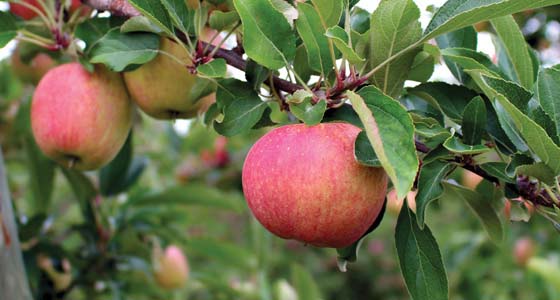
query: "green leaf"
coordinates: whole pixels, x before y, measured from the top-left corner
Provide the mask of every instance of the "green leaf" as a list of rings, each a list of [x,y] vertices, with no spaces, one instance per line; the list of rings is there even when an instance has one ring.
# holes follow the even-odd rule
[[[120,33],[139,32],[146,32],[158,34],[162,34],[164,32],[148,18],[142,15],[140,16],[136,16],[129,19],[120,26]]]
[[[160,36],[150,33],[121,33],[117,27],[108,32],[95,46],[91,51],[90,63],[103,63],[112,70],[116,72],[120,72],[125,70],[130,66],[137,66],[149,62],[157,56],[159,47]]]
[[[454,63],[462,68],[462,70],[479,69],[485,70],[489,72],[498,77],[507,78],[507,77],[497,66],[493,64],[491,60],[486,54],[469,49],[459,48],[449,48],[441,50],[441,53],[444,58]]]
[[[201,65],[197,67],[197,71],[200,75],[204,77],[215,78],[222,78],[226,76],[227,70],[227,64],[224,58],[217,58],[219,59],[215,59],[208,63]]]
[[[550,288],[556,291],[556,293],[560,293],[560,267],[557,262],[553,263],[550,259],[547,259],[539,257],[531,257],[527,264],[527,269],[533,273],[537,274],[545,280]]]
[[[271,72],[270,70],[250,59],[247,62],[245,70],[245,76],[246,80],[250,83],[255,91],[260,91],[261,84],[267,79],[268,79]]]
[[[419,20],[420,12],[418,8],[412,0],[394,0],[390,1],[382,1],[379,6],[372,15],[371,20],[369,42],[369,51],[365,57],[368,57],[368,67],[372,69],[387,61],[389,58],[412,45],[419,40],[422,34]],[[400,95],[403,85],[408,75],[417,53],[422,49],[418,47],[412,51],[409,51],[395,59],[376,72],[371,78],[370,82],[381,89],[386,94],[395,98]]]
[[[333,64],[329,49],[329,45],[327,37],[324,35],[325,30],[321,24],[321,20],[319,15],[312,5],[304,3],[300,3],[298,6],[299,17],[296,22],[296,27],[299,34],[303,41],[303,44],[307,52],[309,61],[309,66],[314,70],[326,76],[333,69]]]
[[[460,138],[455,136],[451,136],[444,142],[443,146],[451,152],[466,155],[474,155],[490,151],[491,149],[483,145],[468,145],[463,143]]]
[[[187,7],[185,0],[160,0],[169,15],[173,24],[183,32],[186,33],[190,33],[194,28],[194,12]]]
[[[435,60],[433,56],[429,53],[425,51],[420,51],[416,56],[412,65],[408,79],[413,81],[424,82],[428,81],[432,75],[434,71]]]
[[[30,186],[33,197],[32,215],[43,214],[47,214],[51,202],[54,186],[55,172],[56,164],[41,152],[30,133],[27,133],[24,139],[24,144],[27,156],[27,163],[29,174]]]
[[[426,225],[422,231],[416,221],[416,217],[412,211],[405,205],[400,213],[397,224],[395,235],[396,246],[401,269],[406,285],[412,299],[417,300],[445,300],[449,299],[449,293],[448,282],[446,272],[438,245],[430,230]]]
[[[555,125],[557,136],[560,140],[560,69],[549,68],[551,69],[544,69],[539,73],[536,88],[536,96],[545,113],[551,118]]]
[[[270,69],[276,70],[281,68],[295,57],[295,36],[290,25],[282,13],[276,10],[274,6],[268,0],[234,0],[234,4],[236,9],[239,14],[243,24],[243,45],[249,58]]]
[[[367,11],[359,7],[355,7],[351,12],[351,19],[350,21],[351,29],[355,31],[360,34],[362,34],[366,32],[370,29],[370,13]]]
[[[248,83],[233,79],[227,79],[221,81],[217,92],[218,106],[223,109],[224,117],[221,123],[214,122],[214,129],[219,133],[225,136],[232,136],[241,133],[250,129],[259,122],[267,106],[266,102],[262,101],[256,92]]]
[[[81,210],[83,216],[86,224],[96,224],[96,218],[95,213],[93,209],[92,202],[94,198],[98,196],[98,192],[92,182],[87,176],[80,172],[64,168],[60,168],[68,181],[75,195],[78,200]]]
[[[326,33],[326,36],[331,39],[334,44],[337,48],[342,54],[344,58],[348,60],[352,64],[358,64],[362,63],[366,60],[361,57],[350,47],[349,42],[349,38],[346,32],[340,26],[335,26],[328,29]]]
[[[560,0],[466,0],[449,0],[434,14],[424,33],[423,41],[426,41],[436,36],[462,28],[482,21],[516,13],[526,10],[558,4],[560,4]]]
[[[2,48],[6,45],[13,39],[17,36],[17,25],[15,20],[13,16],[8,12],[0,11],[0,48]]]
[[[195,206],[201,206],[225,209],[232,210],[238,212],[243,211],[244,203],[241,197],[237,194],[230,194],[208,186],[203,184],[196,183],[192,183],[187,185],[170,187],[164,190],[141,195],[133,197],[129,200],[128,204],[134,206],[158,206],[162,205]]]
[[[308,270],[296,264],[292,264],[291,271],[291,277],[292,283],[297,293],[297,300],[314,300],[323,299],[321,295],[320,290],[317,284]]]
[[[328,28],[338,24],[342,14],[344,8],[343,5],[343,1],[337,0],[312,0],[313,5],[317,10],[321,18],[321,23],[326,31],[327,27]]]
[[[236,269],[251,270],[256,267],[257,261],[252,252],[249,251],[245,248],[238,245],[221,240],[213,240],[206,238],[193,238],[188,240],[187,250],[202,257],[206,257],[211,259],[211,261],[219,263],[224,267],[231,267]]]
[[[327,108],[327,104],[324,99],[320,100],[317,104],[313,104],[311,98],[307,98],[301,103],[290,103],[290,110],[294,115],[297,118],[305,123],[306,125],[311,126],[319,124],[323,118],[325,112]]]
[[[365,128],[365,130],[379,160],[396,188],[397,192],[399,198],[404,198],[413,185],[419,165],[415,147],[414,134],[414,127],[411,118],[403,106],[388,96],[383,94],[380,90],[372,86],[368,86],[361,89],[358,94],[351,92],[347,93],[354,109],[359,116]]]
[[[485,103],[482,97],[478,96],[471,100],[465,108],[463,113],[462,128],[463,140],[466,144],[471,145],[476,145],[480,144],[483,135],[487,124],[487,113]]]
[[[477,50],[477,32],[473,26],[468,26],[463,28],[441,35],[436,38],[436,42],[440,49],[453,48],[464,48],[473,50]],[[446,64],[454,76],[457,78],[460,83],[468,83],[468,76],[463,72],[461,67],[452,61],[448,58],[443,58]]]
[[[381,163],[377,157],[365,131],[362,131],[357,137],[355,141],[355,145],[354,150],[356,160],[361,164],[366,166],[375,167],[381,167]]]
[[[503,239],[503,231],[501,222],[489,200],[484,195],[463,187],[448,183],[444,183],[445,193],[450,197],[464,200],[469,207],[482,223],[482,224],[492,241],[496,242],[498,245]]]
[[[440,198],[443,193],[443,189],[442,182],[454,166],[447,161],[434,160],[423,165],[420,171],[418,182],[418,192],[416,196],[417,217],[417,221],[420,228],[424,228],[426,211],[428,206],[431,202]]]
[[[490,162],[479,165],[479,167],[490,175],[508,183],[516,183],[515,179],[506,172],[506,169],[508,165],[507,163],[499,162]]]
[[[543,163],[528,164],[519,166],[514,170],[517,175],[523,175],[532,177],[538,179],[546,184],[551,186],[555,184],[555,180],[559,173],[556,173],[549,167]]]
[[[479,70],[468,72],[475,80],[489,98],[493,99],[493,104],[497,110],[501,108],[509,117],[512,121],[515,129],[526,142],[530,150],[541,159],[541,161],[550,167],[556,174],[560,174],[560,149],[548,135],[545,130],[532,120],[515,106],[512,102],[497,90],[503,90],[511,86],[509,83],[498,78],[493,77]]]
[[[215,10],[210,14],[209,21],[209,26],[214,29],[218,31],[223,31],[235,26],[236,23],[240,21],[240,17],[236,11],[223,12],[219,10]]]
[[[145,16],[149,18],[153,23],[157,25],[167,34],[171,36],[174,33],[172,21],[168,14],[167,10],[164,6],[161,1],[145,0],[129,0],[128,2],[141,13]]]
[[[79,24],[76,29],[75,36],[86,43],[86,50],[87,52],[101,39],[107,34],[107,32],[115,27],[122,25],[125,19],[118,18],[113,16],[109,18],[93,18]]]
[[[466,106],[477,94],[473,91],[462,86],[452,85],[441,82],[431,82],[419,85],[411,89],[408,89],[408,93],[415,95],[423,99],[433,106],[441,111],[452,120],[459,123],[462,121],[462,115]]]
[[[508,59],[511,63],[515,77],[514,79],[524,87],[528,89],[532,88],[534,82],[533,65],[528,46],[522,33],[512,15],[505,16],[493,19],[491,22],[498,36],[501,40]]]

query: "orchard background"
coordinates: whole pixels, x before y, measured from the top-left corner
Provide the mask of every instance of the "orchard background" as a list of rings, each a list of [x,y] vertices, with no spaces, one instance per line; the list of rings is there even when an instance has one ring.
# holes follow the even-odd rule
[[[0,299],[512,299],[560,299],[560,195],[560,67],[560,0],[376,1],[319,0],[307,1],[261,0],[203,1],[91,0],[81,1],[40,0],[36,1],[0,1],[0,143]],[[362,129],[346,159],[361,168],[384,168],[390,180],[387,191],[378,189],[380,199],[387,199],[367,234],[347,247],[335,249],[276,237],[263,227],[246,203],[248,186],[243,165],[251,146],[274,128],[335,122],[350,123]],[[115,153],[104,155],[103,163],[83,167],[92,153],[57,156],[49,144],[69,128],[79,128],[86,138],[81,144]],[[288,199],[310,185],[326,191],[357,181],[345,177],[302,184],[305,173],[268,180],[270,187],[278,180],[294,189],[274,192]],[[83,126],[90,112],[76,109],[75,103],[105,103],[99,114],[120,112],[115,95],[126,87],[133,113]],[[305,169],[318,178],[338,157],[317,156],[327,162],[320,165],[294,160],[284,171]],[[343,194],[319,205],[351,215],[357,211]],[[287,148],[303,153],[314,146],[302,140],[270,156],[269,167],[288,155]],[[88,83],[87,71],[106,75],[113,79],[85,92]],[[75,63],[71,72],[42,76],[56,65]],[[72,104],[32,109],[32,104],[60,99]],[[55,120],[71,120],[44,136],[40,130]],[[152,79],[143,81],[134,76],[151,63]],[[171,94],[169,107],[159,108],[153,94],[160,100]],[[102,141],[106,133],[120,145],[109,148]],[[35,8],[32,14],[14,8],[14,3]],[[265,167],[255,171],[257,177],[273,174]],[[159,69],[157,63],[164,59],[173,63]],[[313,224],[319,218],[303,216],[306,223]]]

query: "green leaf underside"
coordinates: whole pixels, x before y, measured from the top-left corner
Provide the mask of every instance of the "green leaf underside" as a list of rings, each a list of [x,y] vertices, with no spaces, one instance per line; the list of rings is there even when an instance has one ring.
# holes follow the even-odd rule
[[[406,206],[402,208],[398,220],[395,235],[396,246],[398,254],[401,270],[408,290],[413,300],[447,300],[449,296],[448,280],[439,247],[429,228],[426,225],[422,231],[417,223],[415,214]]]
[[[418,159],[416,153],[414,138],[414,127],[410,116],[404,108],[397,102],[388,96],[383,94],[380,90],[372,86],[368,86],[360,90],[358,94],[351,92],[347,93],[354,109],[359,116],[365,128],[365,130],[379,160],[396,188],[397,192],[399,198],[403,199],[411,188],[416,176],[418,169]]]

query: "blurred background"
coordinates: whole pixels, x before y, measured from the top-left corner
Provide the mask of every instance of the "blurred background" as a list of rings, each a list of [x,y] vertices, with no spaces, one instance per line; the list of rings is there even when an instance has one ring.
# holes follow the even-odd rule
[[[123,167],[114,164],[85,178],[63,171],[40,154],[29,131],[29,102],[34,86],[19,74],[10,56],[16,45],[12,43],[0,50],[0,141],[6,162],[9,186],[18,218],[20,234],[30,284],[37,299],[269,299],[273,300],[310,299],[409,299],[399,268],[393,237],[399,206],[390,204],[381,226],[364,240],[357,262],[350,264],[346,273],[339,271],[335,249],[320,249],[274,237],[263,229],[250,214],[243,198],[241,187],[241,170],[244,157],[254,141],[265,133],[265,129],[227,139],[219,136],[204,124],[203,118],[192,121],[161,122],[138,115],[134,132],[117,159],[128,166],[124,174],[117,172]],[[428,214],[427,222],[440,245],[450,281],[451,299],[560,299],[560,241],[558,233],[547,221],[537,217],[531,219],[531,210],[517,207],[499,208],[506,231],[506,241],[499,246],[491,242],[476,218],[462,202],[455,199],[442,198],[433,205]],[[560,63],[560,6],[517,14],[516,18],[528,41],[546,66]],[[160,288],[154,280],[152,261],[154,249],[177,244],[187,256],[191,272],[186,287],[170,291]],[[495,58],[491,25],[482,23],[475,26],[479,32],[479,50]],[[426,26],[432,11],[445,1],[416,1],[422,12],[422,25]],[[488,184],[458,170],[453,179],[471,188]],[[431,80],[453,82],[451,75],[444,65],[438,65]],[[72,191],[77,187],[96,196],[93,203],[84,203],[82,194]],[[379,1],[364,0],[358,6],[372,12]],[[274,111],[271,117],[277,122],[287,121],[282,113]],[[529,269],[526,262],[532,257],[534,262]],[[6,3],[0,3],[0,9],[6,9]],[[49,265],[56,271],[48,272]]]

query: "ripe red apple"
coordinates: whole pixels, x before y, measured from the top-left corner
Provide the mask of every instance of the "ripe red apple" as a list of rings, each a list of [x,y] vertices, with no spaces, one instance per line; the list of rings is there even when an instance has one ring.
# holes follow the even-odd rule
[[[178,58],[184,65],[163,54],[159,54],[156,58],[133,71],[124,73],[124,78],[127,86],[132,98],[143,111],[149,115],[157,119],[166,119],[189,118],[196,116],[202,101],[198,101],[191,96],[191,92],[195,83],[196,75],[191,74],[187,68],[189,59],[185,50],[181,46],[166,38],[162,38],[160,49]]]
[[[366,167],[357,163],[354,158],[354,142],[361,129],[352,125],[344,123],[327,123],[309,127],[303,124],[287,125],[274,129],[256,142],[248,153],[243,167],[242,176],[243,190],[249,206],[254,215],[268,230],[282,238],[298,240],[315,246],[340,248],[348,246],[360,238],[374,222],[382,208],[388,182],[388,178],[383,169]]]
[[[9,5],[10,7],[10,11],[14,14],[19,16],[25,20],[29,20],[37,16],[37,13],[31,9],[25,6],[26,5],[11,3],[10,1]],[[81,0],[72,0],[70,7],[70,13],[75,12],[78,8],[82,7],[82,16],[86,16],[91,12],[91,8],[86,6],[82,6]],[[35,7],[44,13],[44,10],[37,0],[23,0],[28,4]]]
[[[51,69],[57,65],[57,62],[46,53],[39,53],[27,64],[22,61],[20,55],[19,50],[20,49],[16,48],[11,57],[11,65],[15,75],[24,83],[37,84],[44,75]]]
[[[534,241],[528,237],[519,238],[515,243],[513,252],[515,261],[519,266],[526,266],[528,261],[534,256],[536,249]]]
[[[181,249],[175,245],[169,245],[162,254],[160,250],[155,251],[154,258],[154,276],[159,286],[165,289],[175,289],[183,287],[186,283],[189,276],[189,268],[187,260]]]
[[[120,75],[109,71],[101,65],[96,65],[94,73],[90,73],[78,63],[69,63],[57,67],[49,71],[38,85],[34,95],[31,110],[31,123],[34,137],[42,151],[49,157],[63,165],[81,170],[89,170],[98,169],[112,160],[117,154],[123,145],[131,128],[133,107]]]

